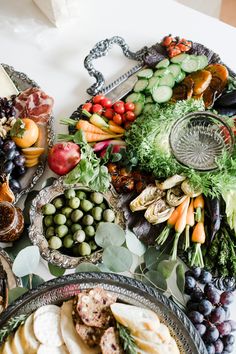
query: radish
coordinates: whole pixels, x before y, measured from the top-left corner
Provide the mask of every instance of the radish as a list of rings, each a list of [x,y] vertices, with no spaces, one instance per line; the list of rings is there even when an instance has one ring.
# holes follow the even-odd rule
[[[93,150],[94,152],[98,152],[102,150],[107,148],[108,146],[112,144],[114,146],[119,146],[119,148],[127,146],[126,145],[126,143],[124,141],[120,140],[107,140],[99,142],[94,145]]]
[[[50,169],[54,172],[59,175],[64,175],[66,174],[74,168],[79,162],[81,158],[80,147],[76,144],[72,142],[65,142],[63,143],[58,143],[53,146],[50,150],[48,156],[48,162]]]

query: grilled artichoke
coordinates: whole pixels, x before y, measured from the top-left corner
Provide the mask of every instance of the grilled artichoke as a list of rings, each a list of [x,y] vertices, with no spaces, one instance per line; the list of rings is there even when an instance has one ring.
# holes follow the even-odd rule
[[[177,186],[172,188],[167,191],[166,200],[169,205],[175,207],[181,204],[187,197],[182,190],[180,186]]]
[[[149,205],[155,201],[159,200],[161,197],[165,195],[165,192],[162,191],[157,187],[153,185],[148,185],[141,193],[140,195],[133,200],[130,204],[130,208],[132,212],[143,210],[147,209]]]
[[[182,182],[181,187],[181,188],[183,192],[183,193],[192,198],[199,196],[202,192],[199,188],[199,190],[194,189],[190,184],[188,179],[186,179],[186,180]]]
[[[168,206],[164,199],[159,199],[152,203],[147,209],[144,216],[148,222],[155,225],[166,221],[171,215],[173,212],[175,208],[173,207]]]
[[[160,182],[156,182],[156,185],[159,189],[164,190],[172,188],[178,185],[186,179],[186,177],[179,175],[175,175],[167,179],[163,182],[159,183]]]

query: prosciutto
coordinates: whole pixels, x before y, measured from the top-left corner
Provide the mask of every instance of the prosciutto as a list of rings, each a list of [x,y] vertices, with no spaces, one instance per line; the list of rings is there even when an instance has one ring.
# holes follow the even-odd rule
[[[47,123],[51,115],[54,101],[53,98],[48,95],[40,89],[36,87],[32,87],[24,91],[19,94],[15,101],[15,109],[17,118],[30,118],[37,123]]]

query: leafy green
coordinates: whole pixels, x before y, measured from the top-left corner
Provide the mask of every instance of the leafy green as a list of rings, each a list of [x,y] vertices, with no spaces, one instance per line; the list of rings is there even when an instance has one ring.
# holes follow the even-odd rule
[[[13,302],[22,295],[28,291],[28,289],[23,287],[14,287],[16,288],[9,289],[9,297],[8,299],[10,305]]]
[[[144,254],[146,250],[146,246],[138,239],[134,233],[128,230],[126,232],[126,244],[128,249],[134,254],[140,257]]]
[[[228,80],[228,83],[227,92],[230,92],[236,90],[236,78],[230,76]]]
[[[124,351],[128,354],[136,354],[137,352],[135,341],[130,332],[128,328],[122,325],[117,322],[117,327]]]
[[[91,263],[86,262],[82,262],[84,263],[79,264],[76,269],[76,273],[83,272],[98,272],[102,271],[98,268],[99,267]]]
[[[129,271],[131,267],[133,260],[132,254],[128,249],[124,247],[112,246],[108,246],[104,251],[102,257],[103,262],[105,266],[109,269],[114,272],[122,272]]]
[[[184,292],[185,278],[185,272],[184,267],[182,263],[179,263],[176,268],[176,280],[178,288],[182,294]]]
[[[105,222],[101,222],[103,223],[100,223],[96,231],[95,238],[96,244],[101,247],[105,248],[109,246],[121,246],[125,241],[125,233],[123,229],[118,225],[113,223]]]
[[[10,136],[13,137],[17,137],[22,138],[23,135],[25,131],[25,125],[23,121],[19,118],[18,118],[12,128],[10,132]]]
[[[164,260],[160,262],[157,267],[157,271],[162,275],[164,279],[168,279],[171,275],[176,265],[176,261],[170,260]]]
[[[71,184],[80,183],[87,186],[96,191],[105,192],[109,188],[110,180],[110,176],[106,166],[102,165],[102,161],[97,157],[92,148],[86,141],[83,134],[82,130],[78,130],[73,136],[67,135],[60,136],[65,140],[72,140],[80,146],[81,152],[81,159],[77,166],[65,176],[65,184]]]

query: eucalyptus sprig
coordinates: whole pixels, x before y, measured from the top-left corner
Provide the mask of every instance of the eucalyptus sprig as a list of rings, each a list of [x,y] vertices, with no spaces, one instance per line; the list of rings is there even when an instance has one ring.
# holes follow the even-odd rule
[[[117,327],[124,351],[128,354],[136,354],[137,352],[137,348],[134,339],[131,334],[128,328],[124,326],[117,322]]]
[[[24,314],[17,316],[9,320],[6,326],[5,326],[1,329],[0,330],[0,342],[1,342],[19,326],[24,323],[26,319],[28,316],[27,314]]]

